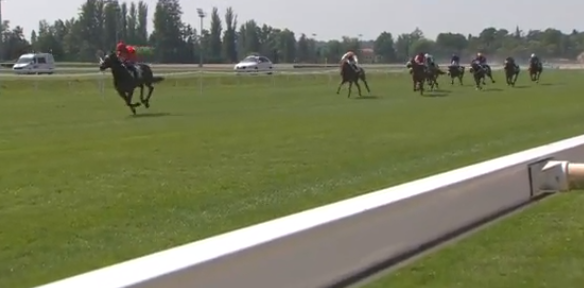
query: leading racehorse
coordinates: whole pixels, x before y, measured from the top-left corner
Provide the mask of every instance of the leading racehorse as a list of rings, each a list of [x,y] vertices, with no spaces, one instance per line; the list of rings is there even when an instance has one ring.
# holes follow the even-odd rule
[[[134,115],[136,114],[136,108],[140,106],[140,103],[132,103],[132,99],[134,91],[137,87],[140,87],[140,97],[141,103],[145,105],[146,109],[150,107],[149,101],[154,90],[153,84],[163,81],[165,78],[158,76],[153,76],[153,72],[149,66],[141,63],[136,65],[141,73],[135,73],[129,70],[118,57],[116,53],[112,52],[104,56],[102,51],[97,53],[100,60],[99,71],[104,71],[107,69],[111,69],[114,86],[120,97],[124,100],[126,104],[131,110]],[[149,90],[146,99],[143,94],[144,86],[147,86]]]
[[[359,79],[364,83],[368,93],[371,93],[368,84],[366,80],[366,76],[365,72],[363,68],[352,65],[348,62],[344,62],[342,67],[341,74],[341,82],[338,87],[337,94],[339,94],[341,88],[345,83],[349,83],[348,96],[347,94],[348,99],[351,96],[352,86],[354,83],[356,85],[360,98],[362,94],[361,88],[359,84]]]

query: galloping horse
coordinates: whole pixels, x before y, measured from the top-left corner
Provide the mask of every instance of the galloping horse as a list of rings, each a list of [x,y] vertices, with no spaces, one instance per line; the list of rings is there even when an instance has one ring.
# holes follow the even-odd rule
[[[510,61],[506,61],[504,65],[504,69],[506,78],[506,82],[508,86],[515,86],[516,81],[517,81],[520,70],[519,66],[514,63],[514,62]]]
[[[529,73],[531,81],[533,81],[537,83],[539,83],[541,73],[543,72],[543,66],[541,62],[531,62],[530,65],[529,69]]]
[[[104,56],[102,52],[98,52],[100,63],[99,67],[100,71],[104,71],[107,69],[111,69],[114,86],[120,97],[123,99],[134,115],[136,114],[136,108],[140,106],[140,103],[132,103],[134,91],[137,87],[140,87],[140,97],[141,103],[147,108],[151,107],[150,106],[149,102],[154,90],[153,84],[163,81],[164,77],[153,76],[153,72],[149,66],[145,64],[137,64],[136,67],[142,73],[135,73],[129,70],[118,57],[116,53],[112,52]],[[144,86],[147,86],[149,90],[146,98],[144,98]]]
[[[454,85],[454,79],[458,78],[460,85],[463,85],[463,77],[465,72],[465,68],[464,66],[456,65],[450,65],[448,68],[448,74],[451,78],[451,85]]]
[[[366,76],[365,72],[363,68],[354,66],[346,62],[342,65],[341,76],[341,82],[338,87],[337,92],[337,96],[340,92],[340,89],[345,83],[349,83],[348,93],[347,97],[350,98],[352,90],[352,85],[355,84],[358,90],[359,95],[361,98],[362,94],[361,88],[358,82],[360,80],[364,83],[368,93],[371,93],[370,89],[366,80]]]
[[[413,92],[420,91],[420,95],[424,95],[424,86],[427,79],[428,71],[427,73],[425,65],[421,64],[417,64],[414,60],[407,62],[406,66],[409,70],[410,68],[410,73],[412,76],[413,88]]]
[[[469,72],[473,75],[473,78],[475,82],[476,88],[478,90],[482,89],[481,83],[486,86],[485,81],[485,77],[488,73],[484,67],[475,62],[472,62],[470,66]]]
[[[430,87],[431,90],[437,89],[439,88],[439,84],[437,80],[440,75],[446,74],[446,73],[439,69],[438,65],[434,64],[428,67],[426,71],[427,82]]]

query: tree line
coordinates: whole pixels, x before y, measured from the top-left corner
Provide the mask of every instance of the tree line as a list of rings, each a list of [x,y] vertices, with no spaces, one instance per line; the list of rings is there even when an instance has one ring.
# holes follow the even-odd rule
[[[518,26],[512,31],[490,27],[486,28],[477,35],[466,35],[448,32],[441,33],[434,39],[428,39],[420,29],[398,35],[383,31],[376,39],[362,41],[356,37],[347,36],[337,40],[318,41],[305,34],[299,35],[284,27],[274,27],[251,20],[241,23],[232,7],[220,12],[216,7],[209,14],[211,25],[202,31],[183,21],[183,13],[179,0],[159,0],[154,8],[154,18],[149,20],[148,7],[143,1],[133,2],[121,2],[117,0],[87,0],[80,8],[77,17],[57,20],[52,23],[42,20],[27,40],[22,27],[12,27],[8,20],[1,23],[2,48],[0,52],[0,59],[13,60],[23,53],[32,52],[52,52],[57,61],[96,61],[96,50],[112,50],[119,39],[139,47],[141,60],[159,63],[199,63],[199,56],[203,55],[204,63],[234,63],[252,53],[262,54],[276,63],[337,63],[341,55],[350,49],[360,54],[362,62],[390,63],[402,63],[417,52],[428,52],[439,58],[448,58],[453,52],[467,58],[479,51],[491,56],[503,57],[512,56],[522,60],[533,52],[544,58],[559,58],[576,59],[584,50],[584,33],[574,30],[567,34],[555,29],[522,31]],[[148,20],[153,22],[153,32],[148,34],[147,27]],[[196,19],[189,19],[191,23],[197,23]]]

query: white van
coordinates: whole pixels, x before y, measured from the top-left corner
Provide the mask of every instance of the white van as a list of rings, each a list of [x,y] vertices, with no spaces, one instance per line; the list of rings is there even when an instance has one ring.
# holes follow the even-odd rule
[[[17,74],[53,74],[55,69],[55,63],[53,55],[49,53],[29,53],[21,55],[13,67],[13,71]]]

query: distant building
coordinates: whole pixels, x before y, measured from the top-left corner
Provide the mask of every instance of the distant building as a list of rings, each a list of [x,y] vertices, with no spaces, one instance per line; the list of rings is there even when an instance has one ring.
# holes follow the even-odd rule
[[[363,63],[367,63],[371,64],[372,63],[376,63],[378,59],[377,58],[373,49],[369,48],[364,48],[359,50],[359,62]]]

